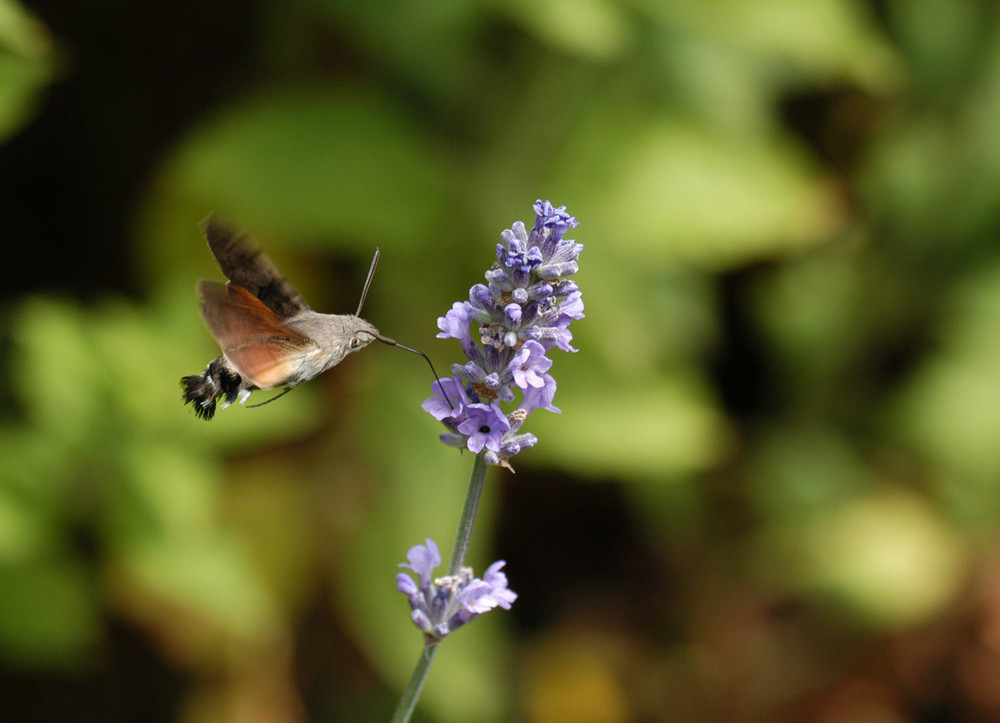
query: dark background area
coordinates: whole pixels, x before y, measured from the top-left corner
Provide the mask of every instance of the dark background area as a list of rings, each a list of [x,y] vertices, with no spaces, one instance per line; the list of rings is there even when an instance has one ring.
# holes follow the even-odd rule
[[[0,168],[0,203],[15,256],[1,271],[6,301],[34,291],[60,292],[91,300],[101,293],[116,292],[139,298],[142,292],[134,259],[134,217],[146,184],[167,151],[193,121],[226,98],[259,82],[262,70],[255,41],[261,9],[253,3],[175,3],[146,6],[114,1],[97,4],[42,2],[31,5],[58,42],[55,76],[38,115],[3,147]]]

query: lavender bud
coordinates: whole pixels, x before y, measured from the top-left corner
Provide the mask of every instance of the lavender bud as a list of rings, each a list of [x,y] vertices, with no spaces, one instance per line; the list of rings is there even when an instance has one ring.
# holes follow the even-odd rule
[[[454,433],[443,433],[439,435],[439,439],[446,445],[464,449],[466,446],[466,439],[465,435]]]
[[[533,301],[543,299],[553,294],[553,285],[545,280],[534,284],[527,289],[528,296]]]
[[[504,307],[505,322],[508,328],[515,328],[520,325],[522,316],[522,309],[520,304],[516,303],[510,303]]]
[[[495,284],[501,288],[505,288],[511,282],[505,271],[501,268],[495,268],[487,271],[485,275],[487,280],[492,284]]]
[[[535,323],[539,317],[539,307],[538,303],[533,302],[522,308],[521,326],[529,326]]]
[[[476,284],[470,290],[470,303],[475,309],[488,312],[492,312],[494,308],[494,300],[489,288],[482,284]]]
[[[487,346],[484,351],[485,353],[486,362],[485,367],[489,369],[502,369],[504,365],[502,362],[501,351],[501,344]]]
[[[486,371],[482,369],[479,365],[473,362],[468,362],[463,368],[465,378],[474,383],[482,383],[487,376]]]
[[[578,285],[573,281],[569,279],[561,279],[555,286],[550,295],[554,295],[558,298],[564,298],[578,291],[579,289]]]
[[[578,265],[576,261],[567,261],[567,262],[547,264],[538,269],[538,277],[545,279],[553,279],[564,276],[574,274],[578,271]]]

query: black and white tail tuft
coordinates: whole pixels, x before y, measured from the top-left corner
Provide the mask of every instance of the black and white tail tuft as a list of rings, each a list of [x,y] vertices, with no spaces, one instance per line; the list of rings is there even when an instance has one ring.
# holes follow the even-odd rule
[[[224,357],[219,357],[211,362],[201,374],[183,377],[181,383],[185,403],[191,403],[198,417],[210,421],[215,414],[217,402],[221,399],[223,409],[238,400],[242,403],[256,387],[246,381],[229,366]]]

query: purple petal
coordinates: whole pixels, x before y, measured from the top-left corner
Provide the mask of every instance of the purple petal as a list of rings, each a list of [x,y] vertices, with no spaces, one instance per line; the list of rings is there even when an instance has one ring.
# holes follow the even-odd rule
[[[447,377],[438,382],[432,383],[432,389],[435,395],[425,400],[422,404],[422,409],[433,416],[439,421],[456,418],[461,414],[463,407],[469,402],[464,387],[459,379],[452,377]]]
[[[494,451],[498,451],[502,442],[503,433],[509,430],[510,425],[505,414],[494,404],[488,404],[478,403],[469,405],[466,409],[468,417],[458,425],[458,430],[468,436],[467,446],[469,450],[477,454],[484,448]]]
[[[481,614],[487,612],[497,606],[497,601],[492,597],[493,587],[484,581],[476,579],[468,584],[457,596],[457,600],[469,611]]]
[[[543,381],[543,386],[539,387],[529,387],[525,389],[520,407],[529,413],[535,409],[543,409],[560,414],[561,410],[557,407],[553,406],[552,403],[556,389],[556,383],[554,378],[550,375],[546,374]]]
[[[419,589],[411,576],[406,573],[399,573],[396,578],[397,582],[397,590],[402,593],[408,596],[415,596],[419,591]]]
[[[465,340],[471,341],[469,326],[471,322],[470,307],[469,302],[455,302],[452,307],[444,317],[439,317],[437,321],[438,327],[441,331],[437,334],[437,338],[457,338],[464,344]]]
[[[560,316],[573,320],[584,318],[584,307],[582,299],[582,292],[578,291],[574,291],[559,303],[558,309]]]
[[[426,612],[420,609],[413,609],[411,613],[411,619],[418,628],[423,631],[428,633],[432,632],[433,628],[432,623]]]
[[[524,390],[529,387],[540,387],[544,385],[544,375],[552,365],[552,360],[545,356],[545,348],[537,341],[532,340],[524,343],[521,349],[511,362],[508,368],[517,386]]]
[[[484,576],[484,581],[492,587],[492,591],[491,596],[496,600],[498,605],[505,609],[509,609],[511,605],[517,598],[517,594],[508,588],[508,580],[506,574],[500,571],[505,565],[505,561],[500,560],[493,563],[487,570]]]
[[[508,327],[511,328],[516,328],[521,323],[522,315],[522,308],[520,303],[512,302],[504,307],[505,320]]]
[[[417,545],[411,548],[407,554],[408,563],[402,563],[398,566],[409,569],[417,573],[420,579],[420,587],[423,588],[429,585],[433,571],[442,561],[437,547],[433,540],[427,538],[424,545]]]

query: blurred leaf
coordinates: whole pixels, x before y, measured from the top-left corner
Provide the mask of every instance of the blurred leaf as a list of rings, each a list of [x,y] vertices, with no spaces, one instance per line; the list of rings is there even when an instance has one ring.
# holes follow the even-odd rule
[[[654,64],[649,71],[661,77],[658,84],[669,89],[666,100],[677,105],[677,114],[693,113],[695,117],[713,127],[733,131],[745,132],[752,129],[763,132],[772,127],[774,95],[777,90],[773,81],[766,74],[760,63],[751,61],[746,54],[710,35],[682,33],[652,47]]]
[[[173,608],[175,613],[199,621],[195,629],[208,629],[215,637],[231,636],[253,640],[270,636],[283,625],[281,611],[236,538],[231,534],[223,533],[210,537],[132,540],[116,549],[111,563],[110,592],[123,610],[136,620],[158,629],[169,621],[157,607]],[[177,628],[177,639],[170,644],[196,648],[202,644],[187,628]],[[168,628],[160,631],[161,636],[172,637]]]
[[[109,502],[105,523],[108,527],[109,543],[113,546],[127,546],[137,542],[146,543],[150,540],[161,540],[166,543],[212,539],[220,529],[218,489],[219,473],[215,461],[174,445],[146,441],[133,444],[123,451],[123,468],[126,483]]]
[[[948,77],[946,94],[939,104],[915,104],[911,111],[894,118],[874,140],[859,182],[876,221],[893,231],[889,238],[902,246],[902,253],[919,258],[933,254],[950,259],[960,247],[979,247],[984,235],[990,235],[1000,206],[1000,187],[994,181],[1000,171],[1000,139],[995,131],[1000,118],[1000,21],[993,19],[974,69],[960,95],[953,98],[954,78]],[[925,33],[938,33],[934,17],[922,17],[918,22],[927,26]],[[958,2],[954,7],[969,11],[969,3]]]
[[[25,303],[11,325],[17,351],[11,364],[15,374],[22,381],[17,390],[22,396],[21,403],[27,411],[29,419],[35,426],[46,429],[63,444],[79,449],[95,430],[93,424],[103,420],[100,379],[102,371],[100,360],[95,357],[85,330],[81,311],[67,303],[35,298]]]
[[[577,55],[586,60],[606,61],[618,58],[627,51],[633,41],[633,28],[622,4],[613,0],[507,0],[496,4],[519,22],[525,32],[536,36],[550,47]]]
[[[875,207],[874,214],[891,227],[912,254],[937,250],[942,233],[960,242],[970,231],[969,200],[972,186],[982,182],[982,178],[971,172],[979,166],[963,146],[965,141],[945,119],[933,116],[909,116],[900,125],[887,130],[872,149],[862,186]]]
[[[416,4],[402,0],[387,0],[363,5],[345,0],[309,0],[326,14],[331,27],[352,38],[357,52],[369,57],[371,63],[385,68],[408,85],[434,96],[456,98],[474,91],[488,69],[482,61],[480,49],[484,10],[490,7],[479,0],[441,0],[437,2]]]
[[[912,279],[895,261],[882,255],[859,239],[845,238],[818,251],[778,266],[761,275],[749,294],[750,308],[766,342],[770,376],[762,381],[773,400],[794,408],[793,414],[801,420],[816,419],[833,411],[849,414],[868,401],[844,394],[844,384],[857,384],[865,374],[871,374],[866,356],[874,349],[887,349],[903,342],[915,323],[919,323],[924,309],[913,296]]]
[[[315,525],[327,521],[315,519],[325,499],[317,496],[313,487],[303,485],[299,470],[290,467],[286,458],[251,459],[237,466],[234,476],[235,483],[226,492],[226,522],[236,531],[268,588],[288,609],[297,610],[304,604],[309,604],[314,591],[316,568],[316,536],[327,529],[321,526],[317,531]]]
[[[719,39],[775,65],[777,74],[793,77],[797,75],[824,80],[844,78],[871,88],[884,87],[895,80],[899,65],[884,38],[878,33],[876,20],[864,4],[855,0],[767,0],[750,4],[736,0],[713,0],[709,2],[685,0],[671,3],[646,3],[647,10],[672,24],[698,34]]]
[[[986,33],[989,43],[984,49],[968,93],[968,102],[963,106],[957,133],[967,146],[967,152],[963,154],[970,178],[966,189],[968,197],[964,205],[950,210],[953,217],[966,212],[970,218],[965,225],[977,236],[985,229],[991,229],[1000,207],[1000,189],[993,181],[1000,172],[1000,139],[995,131],[1000,121],[1000,19],[994,18]]]
[[[684,373],[629,380],[604,378],[596,387],[592,382],[594,377],[583,364],[560,374],[560,389],[554,402],[564,410],[562,415],[554,415],[542,411],[534,412],[525,427],[539,438],[539,444],[528,453],[533,459],[555,462],[585,477],[607,477],[648,482],[664,482],[676,475],[704,470],[718,463],[733,440],[728,424],[709,398],[703,383]]]
[[[623,380],[661,374],[666,370],[679,367],[686,369],[702,360],[717,343],[720,332],[715,291],[706,275],[678,271],[656,264],[636,264],[621,244],[586,229],[577,236],[585,247],[577,280],[584,293],[586,318],[570,327],[574,337],[573,346],[581,350],[581,355],[558,355],[552,373],[558,380],[565,368],[571,371],[576,364],[599,364],[609,368],[600,372]],[[594,369],[589,369],[590,379],[596,380]]]
[[[764,430],[750,442],[750,457],[746,465],[752,487],[752,498],[768,524],[787,524],[805,516],[811,518],[846,504],[854,497],[864,494],[870,485],[869,470],[848,438],[834,430],[815,423],[794,425],[790,424]]]
[[[831,252],[813,255],[784,265],[777,269],[773,277],[764,279],[754,288],[757,316],[767,334],[772,353],[781,364],[781,377],[791,383],[797,381],[815,395],[818,385],[834,382],[847,360],[856,354],[864,336],[862,307],[864,296],[860,288],[862,277],[859,267],[863,262],[847,249],[842,247]],[[785,390],[790,397],[793,390]]]
[[[1000,267],[995,264],[980,271],[960,284],[949,300],[951,314],[944,315],[939,331],[941,346],[914,374],[889,415],[890,429],[938,467],[936,479],[941,494],[958,518],[966,522],[994,525],[1000,510],[1000,450],[996,443],[1000,436],[1000,374],[997,367],[1000,349]]]
[[[16,0],[0,0],[0,45],[3,49],[25,57],[42,57],[51,51],[51,41],[45,28]]]
[[[10,135],[30,119],[38,105],[40,92],[52,79],[54,72],[53,45],[46,28],[14,0],[0,0],[0,139]]]
[[[723,269],[755,258],[809,247],[828,237],[841,223],[841,210],[833,188],[818,176],[800,150],[782,140],[762,137],[737,138],[674,120],[625,110],[620,101],[594,109],[564,152],[559,188],[587,223],[587,234],[594,239],[614,240],[615,250],[629,262],[666,267],[680,263]],[[599,187],[590,181],[597,176],[603,180]]]
[[[51,548],[57,525],[40,510],[24,503],[0,485],[0,565],[23,563],[31,560]]]
[[[52,443],[51,439],[28,425],[0,425],[0,448],[17,452],[6,457],[0,475],[0,489],[8,490],[10,494],[30,506],[49,509],[55,518],[64,509],[69,490],[72,486],[66,479],[72,460],[66,449]]]
[[[901,491],[889,491],[857,498],[828,512],[791,525],[784,536],[777,535],[779,570],[782,560],[792,560],[791,565],[777,573],[793,586],[820,598],[832,600],[865,624],[892,629],[920,624],[938,612],[961,592],[965,571],[964,549],[958,536],[948,528],[929,504],[915,495]],[[773,561],[773,550],[763,556]]]
[[[902,51],[907,53],[912,67],[912,77],[919,86],[941,96],[941,100],[951,102],[963,91],[982,44],[997,26],[990,22],[988,5],[972,0],[890,0],[886,5],[887,20]]]
[[[406,238],[415,229],[427,229],[443,210],[450,184],[438,145],[394,103],[368,90],[314,87],[310,88],[279,88],[255,96],[222,111],[182,143],[164,186],[183,197],[196,199],[205,208],[214,208],[240,221],[262,238],[271,238],[273,228],[305,238],[335,234],[367,248],[384,238]]]
[[[0,565],[0,655],[21,665],[36,666],[58,666],[78,664],[97,642],[100,628],[100,613],[93,583],[80,563],[68,560],[35,559],[20,565]]]

